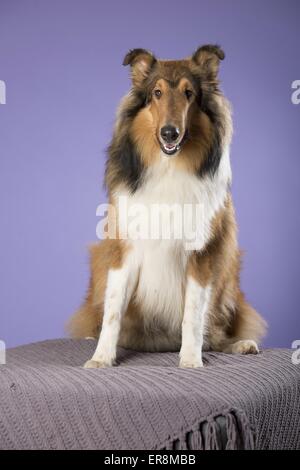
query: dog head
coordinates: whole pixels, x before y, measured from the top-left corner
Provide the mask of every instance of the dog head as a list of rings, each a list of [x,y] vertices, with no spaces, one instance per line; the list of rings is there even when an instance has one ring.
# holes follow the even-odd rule
[[[207,112],[211,119],[213,111],[209,106],[212,94],[218,92],[218,71],[220,62],[225,56],[220,46],[206,45],[198,48],[191,57],[181,60],[159,60],[150,52],[144,49],[133,49],[124,57],[123,65],[131,65],[132,93],[141,101],[143,110],[139,118],[141,122],[140,132],[151,133],[165,155],[169,156],[177,154],[188,140],[193,138],[193,128],[200,112]]]

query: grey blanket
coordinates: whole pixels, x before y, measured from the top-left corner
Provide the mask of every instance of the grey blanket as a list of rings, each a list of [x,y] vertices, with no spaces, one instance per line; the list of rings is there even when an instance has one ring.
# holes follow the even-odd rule
[[[0,365],[0,449],[208,449],[221,448],[300,449],[300,365],[293,365],[291,360],[292,350],[266,350],[257,356],[235,356],[218,353],[204,353],[205,368],[199,369],[177,369],[178,356],[174,353],[139,353],[120,349],[118,355],[119,366],[107,369],[84,369],[80,366],[90,357],[95,348],[95,340],[81,340],[61,339],[33,344],[12,349],[7,352],[7,365]]]

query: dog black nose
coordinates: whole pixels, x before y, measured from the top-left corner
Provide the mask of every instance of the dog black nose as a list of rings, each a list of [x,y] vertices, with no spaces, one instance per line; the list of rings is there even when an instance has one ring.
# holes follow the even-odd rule
[[[166,142],[169,143],[175,142],[178,138],[180,133],[178,129],[175,127],[171,125],[167,125],[163,127],[162,127],[160,132],[161,134],[162,139]]]

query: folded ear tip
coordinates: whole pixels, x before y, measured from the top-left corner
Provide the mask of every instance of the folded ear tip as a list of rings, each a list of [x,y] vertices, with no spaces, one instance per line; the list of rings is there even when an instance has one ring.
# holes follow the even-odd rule
[[[132,49],[128,51],[123,60],[123,61],[122,65],[125,66],[130,65],[133,60],[135,56],[135,49]]]
[[[215,46],[216,48],[216,52],[220,60],[224,60],[225,58],[225,53],[221,47],[217,45]]]
[[[128,51],[128,52],[125,56],[122,64],[125,66],[128,65],[132,65],[134,61],[139,55],[143,55],[148,56],[154,59],[154,58],[153,54],[149,51],[145,49],[141,48],[136,48]]]
[[[218,58],[220,60],[224,60],[225,56],[225,53],[221,47],[217,44],[207,44],[202,46],[201,46],[197,49],[193,55],[193,59],[196,60],[198,56],[199,53],[203,52],[207,52],[213,54],[215,54]]]
[[[128,54],[127,53],[123,60],[122,64],[123,66],[127,66],[129,64],[128,57],[127,58]]]

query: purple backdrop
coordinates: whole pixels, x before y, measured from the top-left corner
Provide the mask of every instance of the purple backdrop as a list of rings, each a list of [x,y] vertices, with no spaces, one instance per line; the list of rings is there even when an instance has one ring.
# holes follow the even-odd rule
[[[300,4],[298,0],[229,0],[143,1],[50,0],[0,0],[0,79],[7,83],[7,103],[0,106],[0,187],[1,194],[0,336],[9,346],[42,339],[62,336],[64,322],[79,305],[84,295],[88,279],[87,244],[96,239],[96,205],[105,199],[102,182],[106,146],[110,138],[115,110],[119,100],[129,87],[128,70],[121,65],[124,54],[131,47],[147,47],[163,58],[181,58],[190,54],[200,43],[219,42],[228,54],[222,66],[223,88],[233,104],[235,129],[232,154],[234,180],[233,191],[239,226],[240,245],[245,251],[242,284],[248,298],[269,322],[269,333],[264,345],[273,346],[290,346],[292,341],[300,337],[299,239],[300,159],[300,107],[291,103],[291,82],[300,78],[299,27]]]

